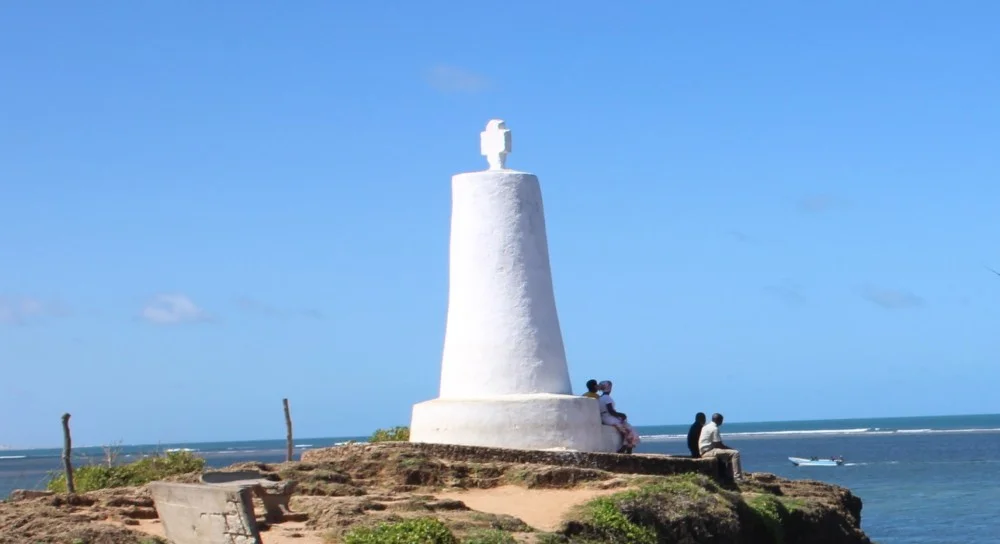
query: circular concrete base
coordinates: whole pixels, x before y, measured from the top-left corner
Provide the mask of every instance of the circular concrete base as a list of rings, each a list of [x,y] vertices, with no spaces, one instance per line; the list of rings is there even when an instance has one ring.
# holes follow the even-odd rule
[[[435,399],[414,405],[410,429],[410,442],[417,442],[533,450],[560,449],[591,452],[616,452],[622,443],[616,429],[601,425],[597,400],[585,397],[550,394],[524,394],[471,399]]]

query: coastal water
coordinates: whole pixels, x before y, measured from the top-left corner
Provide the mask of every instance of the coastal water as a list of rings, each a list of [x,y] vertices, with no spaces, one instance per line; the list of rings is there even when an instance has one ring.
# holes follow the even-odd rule
[[[769,472],[791,478],[820,480],[848,487],[864,500],[863,529],[880,544],[971,544],[1000,543],[1000,415],[967,416],[751,423],[728,423],[723,426],[723,440],[742,451],[746,470],[757,472]],[[209,466],[220,467],[242,461],[281,462],[284,458],[284,440],[238,442],[126,446],[120,451],[124,461],[143,455],[174,449],[189,449],[206,458]],[[49,474],[60,469],[59,450],[0,450],[0,498],[16,488],[43,488]],[[638,453],[685,453],[686,425],[639,427],[643,440]],[[786,457],[839,456],[847,462],[841,467],[794,467]],[[351,438],[299,439],[296,451],[339,444]],[[77,448],[74,463],[99,462],[103,455],[102,448]]]

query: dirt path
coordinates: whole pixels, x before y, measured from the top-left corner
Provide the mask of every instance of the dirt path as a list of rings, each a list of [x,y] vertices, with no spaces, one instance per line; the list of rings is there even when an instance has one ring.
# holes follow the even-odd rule
[[[439,493],[434,496],[443,499],[460,500],[474,510],[496,514],[505,514],[519,518],[532,527],[546,531],[553,531],[558,529],[565,515],[575,506],[596,497],[611,494],[620,490],[580,489],[561,490],[557,489],[530,489],[514,486],[503,486],[499,488]]]

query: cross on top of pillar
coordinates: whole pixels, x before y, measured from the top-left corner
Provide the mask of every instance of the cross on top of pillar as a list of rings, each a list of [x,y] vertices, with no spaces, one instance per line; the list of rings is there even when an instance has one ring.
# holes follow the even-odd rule
[[[504,120],[494,119],[488,122],[485,129],[481,134],[481,154],[486,156],[488,162],[491,170],[500,170],[505,169],[506,156],[511,152],[512,144],[511,131],[507,129]]]

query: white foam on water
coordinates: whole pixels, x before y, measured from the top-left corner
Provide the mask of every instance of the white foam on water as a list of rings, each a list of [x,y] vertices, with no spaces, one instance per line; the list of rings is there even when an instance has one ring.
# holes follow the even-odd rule
[[[893,429],[871,428],[854,428],[852,429],[820,429],[798,430],[768,431],[724,432],[726,436],[732,437],[755,438],[804,436],[833,436],[856,435],[892,435],[933,434],[946,433],[951,434],[974,433],[1000,433],[1000,428],[933,429]],[[660,442],[686,439],[686,434],[659,434],[657,435],[641,435],[642,440],[652,442]]]

